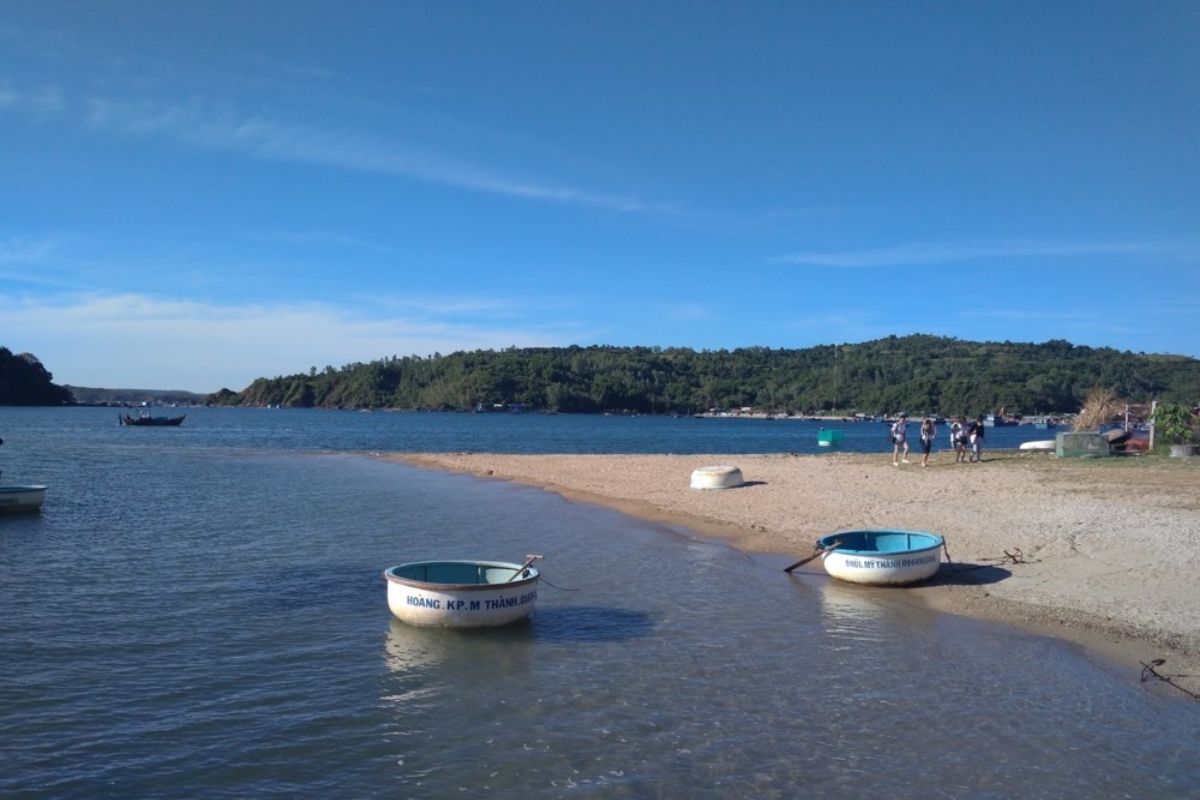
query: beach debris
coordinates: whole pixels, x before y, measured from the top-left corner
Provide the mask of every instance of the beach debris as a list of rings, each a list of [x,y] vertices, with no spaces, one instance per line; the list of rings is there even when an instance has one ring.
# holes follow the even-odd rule
[[[1194,699],[1200,700],[1200,693],[1189,690],[1175,682],[1175,678],[1195,677],[1188,675],[1164,675],[1156,669],[1166,663],[1166,659],[1156,658],[1147,663],[1140,662],[1143,668],[1141,674],[1140,682],[1144,683],[1152,677],[1168,684]]]
[[[1022,551],[1018,548],[1014,548],[1011,550],[1003,550],[1004,554],[1012,564],[1020,564],[1031,563],[1026,560]]]

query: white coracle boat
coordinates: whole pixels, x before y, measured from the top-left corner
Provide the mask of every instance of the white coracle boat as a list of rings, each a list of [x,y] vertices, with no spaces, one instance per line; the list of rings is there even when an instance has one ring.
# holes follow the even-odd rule
[[[742,472],[737,466],[710,466],[698,468],[692,472],[690,485],[691,489],[721,489],[734,488],[740,486],[744,483]]]
[[[462,628],[499,626],[525,619],[533,612],[538,593],[539,571],[530,565],[541,556],[529,556],[524,564],[502,562],[465,560],[412,562],[388,568],[383,574],[387,582],[387,596],[389,608],[395,617],[411,625]]]

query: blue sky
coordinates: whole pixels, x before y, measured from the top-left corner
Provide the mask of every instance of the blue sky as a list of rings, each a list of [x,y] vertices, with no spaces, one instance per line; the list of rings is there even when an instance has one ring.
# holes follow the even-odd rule
[[[244,388],[252,379],[384,357],[483,348],[579,344],[804,347],[920,332],[977,340],[1046,341],[1200,355],[1200,4],[1178,3],[429,2],[5,2],[0,16],[0,345],[38,355],[59,383],[207,391]]]

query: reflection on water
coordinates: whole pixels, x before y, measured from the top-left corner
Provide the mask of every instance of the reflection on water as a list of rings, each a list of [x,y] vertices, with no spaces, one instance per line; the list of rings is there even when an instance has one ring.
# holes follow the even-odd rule
[[[408,675],[423,669],[433,668],[446,659],[449,643],[443,630],[430,628],[419,628],[405,624],[393,618],[390,621],[385,641],[385,663],[390,671],[404,675]]]
[[[833,646],[853,647],[894,639],[898,630],[909,634],[930,629],[936,618],[924,609],[916,609],[897,596],[905,591],[898,587],[871,587],[845,583],[830,579],[822,583],[819,594],[823,631]]]
[[[37,464],[57,498],[35,522],[0,520],[0,753],[0,796],[215,797],[260,796],[444,797],[485,791],[499,796],[703,797],[1185,797],[1200,783],[1198,706],[1156,694],[1059,642],[927,611],[902,601],[903,591],[836,585],[820,574],[788,575],[722,545],[521,487],[423,471],[364,458],[243,451],[95,447],[65,438],[43,441]],[[381,569],[405,561],[462,557],[507,560],[526,552],[545,553],[537,613],[527,624],[468,631],[412,628],[390,617]]]

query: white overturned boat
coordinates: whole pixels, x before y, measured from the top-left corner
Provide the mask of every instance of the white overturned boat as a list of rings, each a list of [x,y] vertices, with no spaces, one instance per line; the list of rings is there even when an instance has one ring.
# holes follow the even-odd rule
[[[0,487],[0,512],[7,513],[33,512],[40,509],[44,501],[45,493],[48,487],[44,485],[9,485]]]
[[[489,627],[509,624],[528,617],[534,609],[540,573],[531,564],[541,556],[529,556],[524,564],[487,561],[427,561],[402,564],[384,570],[389,608],[396,618],[411,625],[433,627]]]
[[[722,465],[702,467],[693,471],[691,475],[690,488],[703,490],[735,488],[743,485],[744,481],[741,470],[735,466]]]
[[[1056,440],[1036,440],[1022,443],[1019,446],[1019,450],[1041,452],[1053,452],[1056,448]]]
[[[941,563],[941,551],[944,545],[943,537],[931,533],[901,530],[860,530],[839,532],[819,538],[816,545],[826,572],[834,578],[852,583],[882,585],[901,585],[925,580],[936,573]]]

